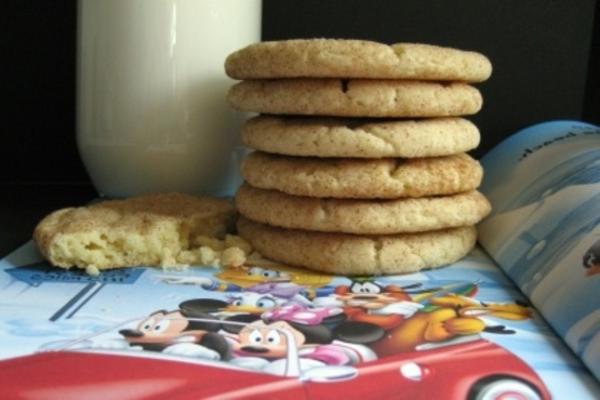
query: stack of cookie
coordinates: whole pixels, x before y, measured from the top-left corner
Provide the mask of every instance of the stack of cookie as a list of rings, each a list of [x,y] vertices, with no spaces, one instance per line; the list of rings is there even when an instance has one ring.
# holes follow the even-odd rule
[[[398,44],[390,46],[366,41],[316,39],[258,43],[229,55],[225,66],[229,77],[244,80],[231,87],[227,99],[235,109],[263,114],[246,122],[242,132],[244,144],[256,150],[243,161],[242,174],[246,182],[236,195],[236,204],[242,217],[238,223],[239,233],[264,255],[277,261],[327,272],[352,275],[405,273],[449,264],[463,257],[474,245],[476,238],[475,224],[490,212],[490,204],[477,190],[482,178],[482,170],[478,162],[465,153],[479,145],[479,130],[470,122],[458,116],[475,114],[482,106],[481,94],[470,83],[484,81],[491,73],[491,64],[485,56],[477,53],[420,44]]]

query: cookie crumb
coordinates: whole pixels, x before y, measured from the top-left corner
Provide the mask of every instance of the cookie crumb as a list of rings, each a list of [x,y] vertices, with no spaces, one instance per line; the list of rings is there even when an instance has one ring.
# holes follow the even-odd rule
[[[236,247],[242,250],[246,256],[252,252],[252,246],[244,239],[239,236],[227,234],[225,238],[225,243],[226,247],[230,248],[231,247]]]
[[[199,256],[199,262],[204,265],[210,265],[214,263],[217,259],[217,253],[211,248],[207,246],[201,246],[197,251],[197,252]]]
[[[223,266],[230,267],[237,267],[241,266],[245,263],[246,259],[245,252],[241,248],[237,247],[229,247],[222,253],[222,257],[221,262]]]
[[[214,237],[204,236],[206,235],[201,235],[194,238],[191,245],[198,246],[203,246],[208,247],[214,250],[224,250],[226,245],[225,242]]]
[[[85,267],[85,269],[86,273],[91,276],[99,276],[100,274],[100,270],[94,265],[91,264]]]

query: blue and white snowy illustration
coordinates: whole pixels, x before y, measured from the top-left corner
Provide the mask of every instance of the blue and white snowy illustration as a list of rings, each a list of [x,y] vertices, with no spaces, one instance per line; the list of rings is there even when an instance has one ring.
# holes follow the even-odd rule
[[[600,127],[572,121],[557,121],[536,125],[519,132],[492,150],[482,161],[486,174],[481,191],[487,195],[493,205],[493,213],[480,225],[480,241],[485,248],[545,316],[556,330],[598,376],[600,369],[600,299],[597,294],[600,289],[600,180]]]

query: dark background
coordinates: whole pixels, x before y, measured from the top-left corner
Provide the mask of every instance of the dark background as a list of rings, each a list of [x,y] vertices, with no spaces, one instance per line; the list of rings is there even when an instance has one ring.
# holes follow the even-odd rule
[[[263,23],[263,40],[309,37],[357,38],[392,43],[400,41],[426,42],[480,51],[492,60],[494,72],[489,81],[479,85],[484,97],[484,108],[473,120],[482,130],[482,145],[474,154],[479,156],[503,138],[528,125],[550,119],[579,119],[600,124],[600,13],[596,0],[319,0],[264,0]],[[80,203],[95,195],[77,153],[75,142],[75,72],[76,0],[4,0],[0,22],[3,29],[1,44],[3,78],[0,82],[2,99],[2,132],[0,182],[2,193],[0,204],[0,255],[26,239],[38,218],[53,208]]]

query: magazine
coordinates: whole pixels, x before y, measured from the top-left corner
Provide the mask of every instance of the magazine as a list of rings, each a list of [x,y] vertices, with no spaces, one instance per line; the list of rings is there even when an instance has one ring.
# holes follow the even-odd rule
[[[486,175],[481,189],[488,197],[494,206],[492,213],[480,226],[479,241],[499,265],[519,287],[572,349],[588,366],[600,379],[600,257],[600,128],[591,125],[569,121],[558,121],[535,125],[510,138],[486,155],[482,161]]]
[[[273,263],[229,268],[195,266],[184,269],[132,268],[105,271],[96,278],[78,270],[57,269],[44,262],[31,241],[0,261],[0,398],[57,399],[76,398],[179,398],[248,399],[276,398],[313,399],[340,397],[351,399],[399,398],[408,399],[550,399],[600,399],[600,386],[593,374],[598,374],[598,301],[592,289],[600,287],[594,243],[598,240],[598,187],[592,174],[600,161],[598,128],[577,122],[558,122],[517,133],[482,159],[488,175],[482,188],[497,208],[481,228],[481,244],[465,258],[450,266],[406,275],[354,277],[332,276]],[[544,165],[537,165],[543,157],[549,157]]]

